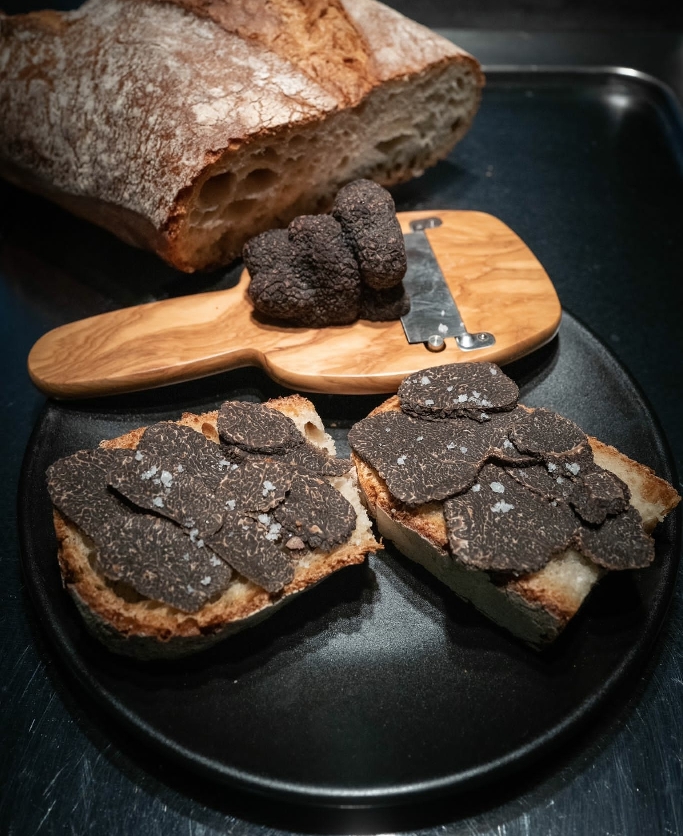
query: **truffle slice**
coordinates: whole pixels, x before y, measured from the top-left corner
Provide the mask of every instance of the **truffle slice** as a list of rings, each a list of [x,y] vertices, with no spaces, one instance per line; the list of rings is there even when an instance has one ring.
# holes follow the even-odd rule
[[[461,436],[455,427],[474,430],[475,422],[424,422],[399,412],[391,411],[371,416],[357,423],[349,432],[349,443],[357,454],[370,464],[386,482],[389,490],[396,498],[408,505],[416,505],[443,499],[466,490],[476,480],[479,469],[489,450],[489,438],[482,439],[474,435]]]
[[[603,523],[607,516],[612,516],[620,513],[627,508],[630,498],[630,492],[627,485],[613,473],[597,468],[593,471],[586,473],[574,485],[569,501],[576,512],[585,522],[596,525]]]
[[[107,475],[109,471],[132,457],[133,453],[129,450],[120,450],[99,448],[94,450],[84,450],[57,461],[47,469],[47,485],[52,503],[66,516],[82,529],[84,533],[94,539],[101,528],[111,522],[119,521],[128,513],[128,509],[107,486]]]
[[[291,486],[294,470],[287,464],[275,458],[259,457],[250,457],[236,470],[225,476],[216,493],[215,503],[229,515],[242,515],[268,511],[282,502]]]
[[[306,441],[305,443],[285,452],[279,455],[278,459],[290,465],[299,471],[315,475],[328,476],[340,476],[349,471],[353,465],[351,461],[330,456],[325,450],[321,449]]]
[[[373,181],[367,180],[357,180],[342,188],[336,196],[331,214],[340,224],[357,260],[362,278],[371,289],[385,290],[398,284],[404,277],[407,267],[404,239],[396,214],[395,205],[390,193]]]
[[[138,443],[136,458],[140,462],[164,460],[173,460],[175,471],[201,478],[209,488],[215,489],[223,476],[238,460],[232,451],[207,439],[203,434],[189,427],[171,422],[159,422],[147,428]]]
[[[249,452],[267,454],[279,454],[304,443],[304,437],[290,418],[278,411],[262,404],[243,401],[229,401],[222,404],[218,415],[217,426],[220,437],[227,443]]]
[[[386,290],[376,290],[366,285],[362,287],[359,318],[371,321],[390,321],[399,319],[410,311],[410,300],[401,281],[400,283]]]
[[[280,525],[236,515],[227,521],[223,528],[208,540],[208,545],[237,571],[246,578],[271,593],[278,592],[293,579],[295,571],[291,558],[280,547]]]
[[[347,541],[355,528],[356,520],[356,513],[351,505],[342,494],[322,479],[309,476],[298,475],[293,479],[291,489],[285,502],[275,509],[274,516],[284,529],[293,536],[298,537],[311,547],[329,551],[335,546]]]
[[[506,463],[530,461],[517,451],[508,439],[510,429],[517,417],[516,411],[494,415],[490,422],[481,423],[465,418],[423,421],[396,411],[390,411],[371,416],[357,423],[349,432],[349,442],[357,454],[367,461],[384,478],[391,493],[406,504],[413,505],[444,499],[462,492],[476,480],[477,473],[487,460],[493,458]]]
[[[641,517],[636,509],[629,505],[626,510],[613,517],[607,517],[599,527],[581,526],[579,533],[579,551],[593,562],[607,569],[614,570],[644,568],[653,561],[655,554],[654,539],[644,532]]]
[[[494,465],[487,465],[482,469],[477,483],[466,493],[445,501],[444,510],[450,547],[457,560],[469,567],[483,570],[523,574],[538,571],[556,554],[566,550],[572,542],[578,521],[566,504],[550,502],[517,482],[503,469]]]
[[[152,511],[170,519],[187,529],[194,530],[202,539],[220,529],[224,516],[217,507],[213,492],[207,488],[202,479],[188,474],[181,465],[169,460],[157,459],[157,463],[152,463],[150,455],[140,456],[140,461],[134,456],[108,473],[108,484],[139,508]]]
[[[518,482],[546,500],[551,501],[568,501],[574,491],[575,486],[571,479],[561,473],[555,464],[538,463],[530,466],[514,468],[506,468],[506,472]]]
[[[467,416],[478,421],[488,421],[491,412],[512,410],[517,402],[519,391],[517,385],[493,363],[462,363],[429,368],[406,377],[398,389],[401,408],[406,413],[427,419]]]
[[[213,596],[225,590],[232,576],[232,571],[226,563],[198,542],[193,542],[173,523],[165,519],[143,514],[130,514],[125,518],[108,523],[100,528],[96,539],[98,564],[104,575],[111,579],[124,581],[144,596],[188,612],[196,612]]]
[[[553,412],[543,408],[538,408],[526,414],[516,423],[510,434],[511,440],[520,452],[541,458],[548,459],[551,454],[556,457],[574,451],[580,447],[584,447],[588,444],[586,434],[573,422]]]

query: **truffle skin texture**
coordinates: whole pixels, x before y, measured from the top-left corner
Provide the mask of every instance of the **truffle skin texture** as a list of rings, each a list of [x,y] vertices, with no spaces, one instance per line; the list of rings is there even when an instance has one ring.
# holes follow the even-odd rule
[[[407,267],[404,239],[396,214],[394,201],[388,191],[370,180],[357,180],[347,185],[338,192],[332,208],[332,215],[341,225],[358,263],[362,278],[369,287],[378,290],[385,290],[398,284],[404,277]]]
[[[375,290],[365,284],[362,288],[360,307],[360,318],[371,321],[391,321],[399,319],[410,311],[410,300],[405,291],[404,285],[401,281],[399,284],[386,290]]]
[[[349,324],[358,318],[361,291],[359,269],[352,252],[346,243],[340,225],[329,215],[299,216],[290,223],[287,230],[271,230],[253,238],[244,246],[243,257],[251,278],[248,293],[256,310],[270,317],[309,327]]]

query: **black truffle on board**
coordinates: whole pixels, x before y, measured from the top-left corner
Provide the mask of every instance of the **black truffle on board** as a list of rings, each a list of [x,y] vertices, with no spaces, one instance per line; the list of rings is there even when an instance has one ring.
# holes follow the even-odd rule
[[[397,320],[409,312],[410,308],[410,301],[402,283],[386,290],[376,290],[368,286],[363,286],[360,305],[360,318],[371,321],[386,321]]]
[[[341,189],[336,198],[331,215],[301,216],[294,219],[286,230],[269,230],[249,240],[243,248],[243,257],[251,278],[248,294],[256,310],[272,318],[307,327],[350,324],[360,317],[374,321],[396,320],[408,312],[410,303],[402,283],[407,267],[404,239],[395,211],[393,200],[387,191],[372,181],[357,180]]]
[[[380,291],[389,289],[399,284],[405,275],[407,267],[404,239],[396,214],[394,201],[389,192],[373,181],[362,179],[348,184],[339,191],[335,199],[331,214],[340,224],[358,263],[362,279],[369,288]]]
[[[360,279],[358,265],[344,239],[340,225],[329,215],[296,217],[286,230],[273,230],[265,232],[247,242],[243,250],[243,257],[251,278],[248,294],[256,310],[270,317],[312,327],[347,324],[358,318],[360,298]]]

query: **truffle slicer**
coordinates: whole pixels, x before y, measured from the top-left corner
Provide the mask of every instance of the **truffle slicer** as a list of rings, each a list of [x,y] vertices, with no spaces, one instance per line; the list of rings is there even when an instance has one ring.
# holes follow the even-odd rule
[[[547,273],[523,241],[499,219],[483,212],[454,210],[397,213],[410,253],[417,236],[430,246],[421,245],[424,255],[437,263],[455,310],[444,323],[444,283],[430,302],[430,290],[415,290],[410,279],[416,260],[409,261],[407,284],[413,309],[427,315],[425,329],[436,334],[420,333],[420,341],[412,344],[404,321],[374,322],[359,320],[352,324],[315,329],[274,324],[255,313],[246,293],[250,277],[245,270],[234,288],[164,300],[110,312],[59,327],[39,338],[28,356],[30,379],[46,394],[60,398],[92,397],[154,388],[251,365],[262,367],[275,381],[299,391],[347,394],[389,393],[395,391],[404,377],[425,367],[474,360],[503,364],[522,357],[552,339],[560,325],[561,305]]]

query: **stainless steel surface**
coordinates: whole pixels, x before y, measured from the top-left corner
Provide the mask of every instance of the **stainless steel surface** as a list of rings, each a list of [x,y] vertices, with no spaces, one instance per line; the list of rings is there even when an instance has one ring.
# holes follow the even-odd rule
[[[404,235],[407,260],[407,271],[403,281],[411,303],[410,311],[401,320],[407,340],[410,344],[425,343],[429,351],[441,350],[446,339],[454,337],[461,350],[469,351],[490,346],[495,343],[495,337],[488,333],[474,335],[469,333],[446,282],[424,230],[440,226],[443,222],[437,216],[411,221],[410,226],[413,231]]]

